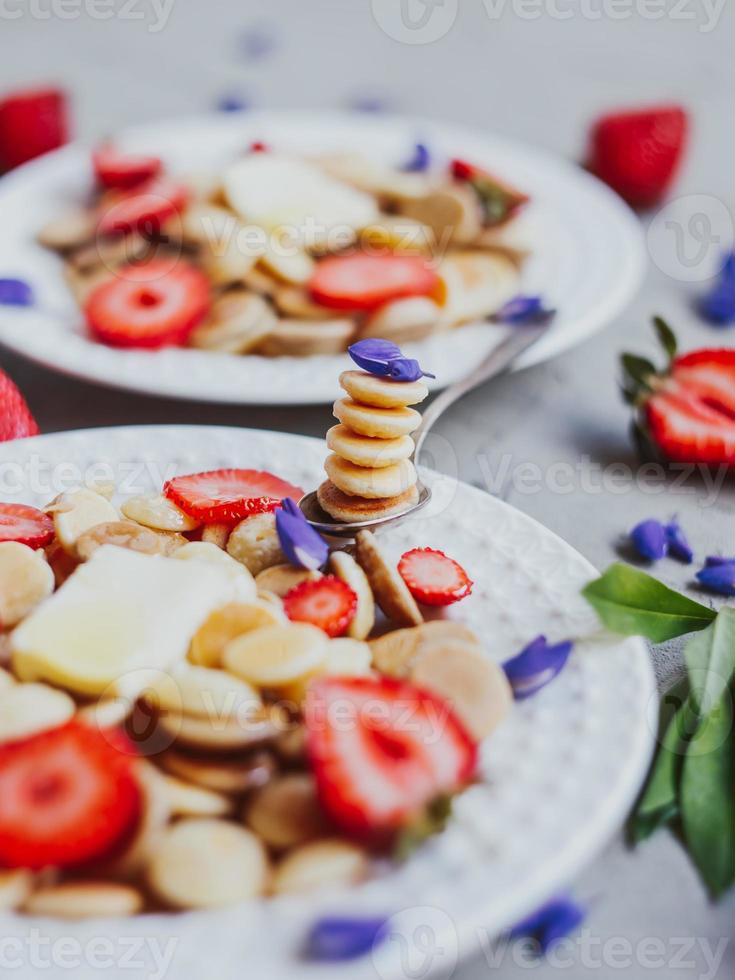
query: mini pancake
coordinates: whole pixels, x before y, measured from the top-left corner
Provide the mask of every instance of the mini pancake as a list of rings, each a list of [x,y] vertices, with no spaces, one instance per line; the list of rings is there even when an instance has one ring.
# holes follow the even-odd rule
[[[346,494],[373,499],[384,499],[398,496],[417,483],[417,475],[413,463],[409,460],[403,460],[391,466],[375,469],[358,466],[335,455],[330,455],[325,462],[325,470],[332,483]]]
[[[329,481],[325,481],[319,488],[317,492],[318,501],[323,510],[335,520],[350,523],[374,520],[384,517],[402,513],[418,503],[419,495],[415,486],[396,497],[382,500],[350,496],[342,492]]]
[[[382,408],[404,407],[420,403],[428,396],[428,388],[422,381],[404,382],[394,381],[359,371],[347,371],[340,375],[339,384],[353,400],[364,405]]]
[[[409,434],[417,429],[421,422],[421,414],[410,408],[380,408],[362,405],[348,397],[335,402],[333,413],[338,420],[358,434],[372,437],[393,439]]]
[[[362,467],[381,468],[390,466],[411,457],[414,451],[414,441],[407,435],[394,439],[378,439],[357,434],[344,425],[338,424],[327,432],[326,440],[328,448],[342,458]]]

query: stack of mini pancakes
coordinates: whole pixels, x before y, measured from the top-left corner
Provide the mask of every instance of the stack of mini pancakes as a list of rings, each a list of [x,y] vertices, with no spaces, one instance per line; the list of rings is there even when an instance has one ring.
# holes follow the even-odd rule
[[[335,401],[334,415],[340,422],[327,432],[327,444],[332,453],[324,463],[328,478],[318,489],[318,500],[323,510],[336,520],[351,523],[370,520],[402,512],[418,501],[417,474],[411,459],[415,448],[411,433],[417,429],[422,416],[410,406],[423,402],[429,393],[423,381],[396,381],[355,370],[342,373],[339,383],[348,396]]]

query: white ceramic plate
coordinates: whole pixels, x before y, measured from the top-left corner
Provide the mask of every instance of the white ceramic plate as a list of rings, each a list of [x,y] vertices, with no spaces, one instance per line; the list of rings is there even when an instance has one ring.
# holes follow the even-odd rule
[[[528,219],[535,229],[536,249],[524,272],[523,292],[540,293],[560,312],[547,337],[519,362],[522,367],[554,356],[606,325],[625,307],[639,285],[645,263],[640,229],[634,216],[612,192],[578,168],[536,149],[434,122],[385,117],[368,118],[351,115],[266,112],[163,123],[130,130],[119,137],[121,147],[157,154],[176,172],[219,169],[256,138],[276,147],[312,153],[333,150],[356,150],[397,163],[408,157],[415,139],[425,140],[439,158],[459,156],[487,165],[534,196]],[[46,222],[89,194],[91,179],[89,147],[75,144],[16,171],[0,181],[0,276],[19,276],[33,283],[39,299],[37,310],[0,308],[0,342],[49,368],[95,382],[154,395],[227,403],[296,404],[331,402],[337,392],[336,378],[350,364],[346,355],[302,359],[242,357],[179,349],[156,352],[114,350],[86,338],[81,316],[62,278],[60,260],[35,242],[35,234]],[[464,375],[503,335],[501,328],[479,323],[413,346],[410,351],[439,376],[436,384],[441,387]]]
[[[69,936],[79,952],[74,980],[96,980],[99,971],[86,959],[94,937],[108,937],[117,953],[136,941],[136,958],[145,964],[135,976],[157,976],[151,943],[173,941],[173,958],[165,980],[265,978],[275,980],[332,975],[349,980],[397,980],[437,972],[446,978],[460,959],[478,950],[480,942],[514,923],[571,880],[621,825],[643,778],[652,750],[657,700],[648,654],[642,641],[598,638],[578,643],[563,673],[538,696],[517,705],[506,723],[483,747],[481,783],[461,796],[451,826],[399,869],[382,868],[370,882],[352,891],[276,901],[261,901],[216,913],[158,914],[132,920],[77,923],[32,922],[51,943]],[[474,593],[456,609],[485,639],[488,656],[502,662],[542,631],[555,640],[594,634],[596,617],[580,595],[580,587],[595,574],[588,562],[555,535],[511,507],[477,490],[426,471],[435,493],[432,511],[387,534],[384,542],[395,557],[411,546],[427,545],[445,549],[466,567],[476,581]],[[115,479],[123,495],[151,490],[174,473],[228,466],[266,467],[307,488],[319,481],[325,446],[317,440],[268,432],[208,427],[125,427],[44,436],[0,446],[0,496],[41,505],[54,494],[85,479]],[[394,915],[389,939],[369,957],[332,969],[299,963],[299,953],[306,932],[319,916],[332,915]],[[4,952],[10,937],[27,937],[29,920],[0,918]],[[22,980],[39,975],[28,965],[12,974]]]

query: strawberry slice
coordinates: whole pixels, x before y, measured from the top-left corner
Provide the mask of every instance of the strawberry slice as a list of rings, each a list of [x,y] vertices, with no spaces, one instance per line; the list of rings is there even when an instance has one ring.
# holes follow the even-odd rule
[[[138,820],[141,810],[140,794],[134,775],[133,747],[120,737],[119,741],[91,727],[72,722],[65,726],[0,748],[0,867],[39,869],[47,867],[67,868],[84,864],[107,855],[126,839]]]
[[[163,178],[155,178],[127,192],[113,197],[111,203],[105,205],[97,226],[98,233],[103,236],[120,234],[125,235],[135,232],[149,237],[160,233],[162,226],[170,219],[184,210],[188,199],[188,190],[185,186]]]
[[[110,144],[105,144],[94,151],[92,157],[94,171],[97,182],[105,188],[122,189],[130,189],[158,175],[162,168],[162,162],[158,157],[123,153]]]
[[[420,548],[407,551],[401,558],[398,565],[398,571],[412,594],[417,601],[433,606],[447,606],[464,598],[470,594],[474,583],[469,578],[462,566],[441,551],[430,548]]]
[[[191,332],[208,312],[210,301],[210,287],[207,278],[196,268],[184,262],[172,265],[170,260],[160,259],[126,266],[118,270],[115,277],[97,287],[87,299],[84,310],[89,328],[95,338],[108,345],[119,347],[159,348],[184,343]]]
[[[322,306],[344,310],[372,310],[392,300],[413,296],[429,295],[437,288],[438,280],[436,273],[423,258],[416,256],[386,254],[372,255],[359,252],[347,255],[330,257],[319,262],[309,286],[313,300]]]
[[[304,581],[290,590],[283,599],[284,610],[291,621],[310,623],[320,628],[331,637],[338,637],[344,634],[354,617],[357,609],[357,595],[346,583],[335,576],[325,576],[315,581]]]
[[[303,489],[287,482],[266,471],[242,469],[223,469],[173,478],[164,485],[163,492],[172,502],[188,515],[205,523],[234,523],[253,515],[276,510],[283,498],[290,497],[298,500],[305,495]]]
[[[679,106],[663,106],[641,111],[617,112],[603,117],[597,121],[591,132],[587,167],[635,208],[651,208],[663,199],[674,181],[683,159],[688,137],[689,122],[686,110]]]
[[[10,541],[24,544],[34,549],[45,547],[54,538],[54,527],[52,519],[45,513],[33,507],[21,504],[6,503],[0,502],[0,542],[6,542]]]
[[[13,168],[65,144],[68,140],[68,111],[65,92],[55,88],[35,88],[12,93],[0,102],[0,170]]]
[[[29,407],[16,385],[4,372],[0,369],[0,442],[37,435],[39,431],[37,423],[31,412]]]
[[[429,805],[440,796],[458,791],[473,778],[477,763],[477,747],[446,702],[405,682],[384,678],[332,678],[313,681],[306,696],[305,715],[308,754],[316,779],[321,804],[336,825],[347,833],[363,838],[386,836],[419,818]]]

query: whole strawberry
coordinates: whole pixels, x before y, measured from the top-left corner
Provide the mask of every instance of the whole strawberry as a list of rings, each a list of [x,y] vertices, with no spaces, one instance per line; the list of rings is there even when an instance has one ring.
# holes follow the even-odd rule
[[[33,88],[10,93],[0,101],[0,169],[9,170],[65,144],[69,134],[68,108],[65,92],[55,88]]]
[[[4,372],[0,369],[0,442],[36,435],[39,433],[39,428],[26,402],[16,385]]]
[[[588,169],[606,183],[634,208],[645,209],[655,206],[666,196],[679,170],[687,144],[689,129],[689,119],[685,108],[673,105],[642,110],[609,114],[599,119],[592,129],[587,163]]]
[[[666,351],[668,363],[664,370],[658,370],[650,360],[631,354],[624,354],[621,359],[624,374],[623,395],[636,411],[634,430],[639,443],[644,450],[674,461],[696,464],[735,466],[735,349],[701,349],[677,357],[677,342],[672,330],[661,318],[654,318],[654,324],[659,340]]]

